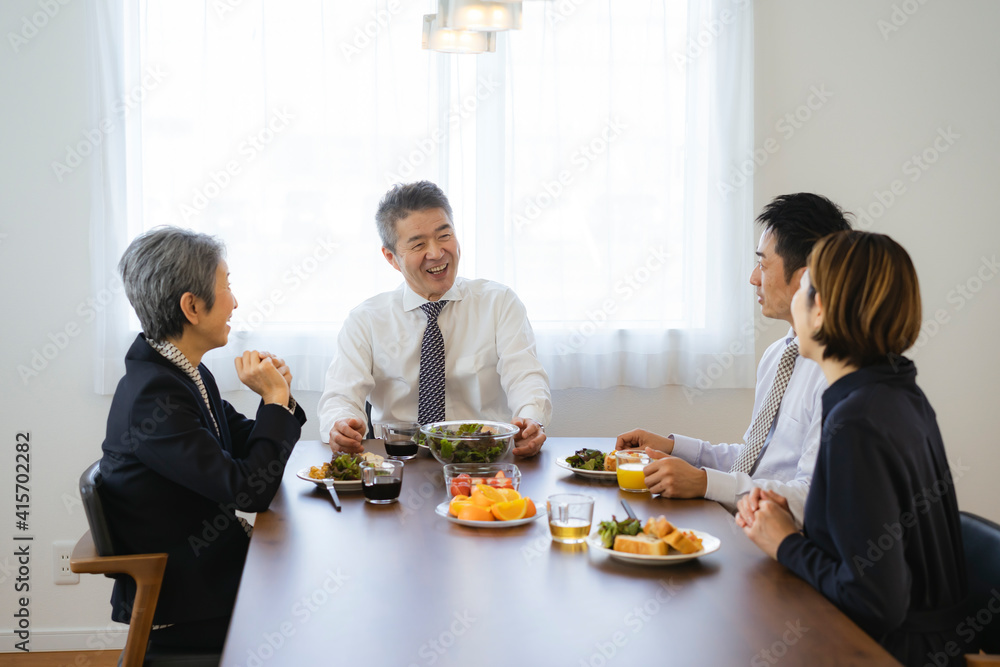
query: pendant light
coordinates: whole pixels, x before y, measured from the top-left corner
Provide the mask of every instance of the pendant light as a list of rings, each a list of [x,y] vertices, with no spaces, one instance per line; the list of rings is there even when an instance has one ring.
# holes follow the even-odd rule
[[[492,32],[522,29],[522,2],[504,2],[477,0],[439,0],[439,15],[442,27],[480,32]]]
[[[426,50],[433,50],[446,53],[467,54],[476,54],[496,51],[495,33],[456,29],[441,25],[438,14],[424,15],[423,24],[422,48]]]

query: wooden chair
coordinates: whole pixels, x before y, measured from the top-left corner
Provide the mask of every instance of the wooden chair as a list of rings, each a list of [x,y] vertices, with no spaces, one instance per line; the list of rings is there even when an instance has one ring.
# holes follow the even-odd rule
[[[960,517],[967,569],[971,589],[983,599],[992,598],[996,591],[1000,590],[1000,525],[971,513],[962,511]],[[991,612],[993,619],[979,635],[983,654],[966,654],[966,663],[971,667],[1000,666],[1000,614]]]
[[[102,482],[98,462],[89,466],[80,479],[80,493],[90,529],[78,541],[71,556],[70,567],[72,572],[107,575],[124,574],[132,577],[136,584],[136,590],[125,647],[119,659],[119,667],[156,667],[160,665],[186,665],[190,667],[205,665],[219,665],[220,655],[203,652],[146,651],[168,556],[164,553],[116,555],[110,531],[104,514],[99,491]]]

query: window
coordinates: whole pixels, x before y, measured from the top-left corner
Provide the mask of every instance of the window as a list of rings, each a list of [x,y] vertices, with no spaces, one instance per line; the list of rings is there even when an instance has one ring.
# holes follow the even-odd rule
[[[382,258],[373,219],[378,200],[393,182],[426,179],[439,183],[452,201],[462,250],[462,275],[494,279],[512,286],[526,304],[553,387],[659,386],[671,383],[753,386],[752,302],[746,284],[752,240],[751,181],[736,190],[720,187],[737,162],[751,152],[751,6],[745,0],[625,3],[604,0],[524,3],[524,30],[499,35],[497,54],[452,56],[419,50],[421,18],[435,3],[244,2],[106,1],[92,9],[102,49],[95,63],[101,114],[125,98],[139,100],[124,117],[122,138],[106,141],[103,191],[94,214],[98,265],[106,277],[131,237],[158,224],[175,224],[218,235],[227,243],[234,290],[239,300],[229,347],[206,357],[224,390],[238,386],[228,358],[248,346],[280,352],[294,365],[297,389],[320,390],[340,322],[364,298],[399,285],[400,277]],[[108,309],[98,389],[112,392],[127,341],[139,327],[124,311]]]

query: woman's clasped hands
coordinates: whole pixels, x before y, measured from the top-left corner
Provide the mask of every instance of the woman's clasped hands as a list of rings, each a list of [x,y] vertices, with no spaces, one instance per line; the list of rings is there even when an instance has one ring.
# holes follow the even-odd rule
[[[261,397],[265,404],[289,405],[290,387],[292,376],[287,364],[283,360],[268,352],[259,352],[255,350],[248,350],[240,357],[235,358],[236,371],[240,381]]]
[[[785,496],[755,486],[752,491],[737,502],[736,523],[753,542],[772,558],[776,558],[778,548],[783,540],[790,535],[798,532]]]

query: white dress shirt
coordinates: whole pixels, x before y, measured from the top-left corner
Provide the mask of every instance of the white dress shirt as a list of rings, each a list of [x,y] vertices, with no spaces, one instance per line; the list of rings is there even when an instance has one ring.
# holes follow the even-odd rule
[[[437,318],[445,344],[446,419],[476,419],[509,421],[513,418],[531,418],[544,425],[550,421],[552,409],[548,378],[536,356],[534,336],[523,304],[509,287],[488,280],[468,280],[458,277],[451,289],[440,298],[449,301]],[[422,340],[427,320],[420,306],[428,301],[403,284],[398,289],[372,297],[351,311],[339,335],[337,351],[327,373],[324,392],[318,404],[321,439],[327,443],[335,420],[353,417],[365,423],[365,399],[372,404],[372,421],[416,421],[417,413],[419,364]]]
[[[715,444],[681,435],[671,435],[675,442],[672,454],[705,470],[708,478],[706,498],[717,501],[731,511],[735,511],[737,500],[754,486],[773,491],[786,497],[797,525],[801,528],[805,504],[819,448],[822,423],[822,395],[827,387],[826,379],[817,363],[799,356],[797,360],[777,413],[751,475],[729,472],[745,444]],[[774,380],[782,353],[787,345],[796,340],[791,328],[786,336],[768,347],[758,367],[754,408],[749,427],[744,435],[744,443],[749,436],[753,421],[761,407]]]

